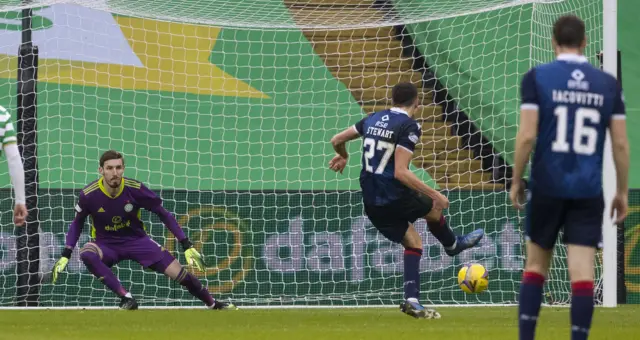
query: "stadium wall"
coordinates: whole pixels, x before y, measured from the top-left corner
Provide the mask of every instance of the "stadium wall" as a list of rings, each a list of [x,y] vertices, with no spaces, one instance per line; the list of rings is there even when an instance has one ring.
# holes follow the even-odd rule
[[[625,222],[625,269],[627,296],[627,303],[640,304],[640,190],[635,189],[630,191],[629,200],[629,215]]]
[[[293,296],[307,295],[309,304],[368,304],[391,303],[402,279],[402,250],[379,236],[362,212],[360,193],[350,191],[319,193],[282,192],[267,194],[251,192],[206,192],[164,190],[158,193],[165,199],[165,206],[172,211],[214,268],[199,276],[207,280],[210,291],[228,297],[249,299],[254,303],[277,305],[293,304]],[[515,301],[522,264],[522,216],[502,203],[508,199],[506,193],[478,194],[467,192],[451,192],[450,226],[466,225],[470,229],[455,228],[456,232],[468,232],[473,228],[484,228],[488,235],[478,248],[454,258],[446,256],[423,222],[417,222],[417,228],[425,237],[425,256],[422,267],[425,298],[441,303]],[[77,194],[76,190],[47,190],[40,200],[41,210],[40,262],[43,279],[41,306],[101,305],[113,297],[101,284],[93,279],[79,260],[76,248],[67,272],[56,287],[49,283],[50,268],[57,259],[69,224],[73,217]],[[182,305],[191,301],[189,296],[162,276],[140,270],[139,266],[126,261],[116,266],[117,274],[136,295],[166,305]],[[0,306],[10,305],[14,296],[15,283],[15,238],[11,220],[11,203],[8,190],[1,190],[0,198]],[[633,190],[630,196],[630,215],[626,222],[625,266],[628,303],[640,303],[640,190]],[[490,285],[487,293],[475,296],[463,296],[456,285],[456,268],[472,260],[478,261],[490,270]],[[156,217],[145,212],[143,218],[152,237],[184,262],[171,235]],[[565,265],[553,265],[553,280],[549,282],[555,292],[570,292]],[[79,245],[88,240],[88,230],[84,230]],[[378,291],[381,295],[365,295],[363,291]]]
[[[534,63],[531,53],[543,54],[534,45],[534,35],[544,35],[552,33],[541,31],[548,27],[537,24],[532,5],[528,4],[499,9],[491,11],[406,25],[413,37],[417,48],[421,51],[437,78],[456,102],[461,110],[466,113],[483,134],[511,165],[513,160],[514,142],[517,129],[519,106],[519,86],[521,77]],[[600,46],[592,44],[587,52],[595,63],[596,51],[600,50]],[[600,27],[592,13],[578,13],[590,19],[591,27]],[[551,4],[547,4],[546,11],[552,13],[559,13],[565,4],[558,4],[558,10],[554,11]],[[402,3],[409,0],[396,0],[398,9],[402,11]],[[543,53],[545,58],[551,60],[552,53]],[[588,34],[595,36],[595,31]]]
[[[383,239],[363,216],[360,193],[349,191],[319,193],[281,192],[277,193],[185,191],[163,190],[164,206],[176,214],[177,219],[213,268],[199,278],[207,280],[209,289],[217,294],[260,304],[284,305],[298,303],[303,304],[343,304],[350,305],[393,304],[402,292],[396,289],[402,285],[402,249]],[[446,255],[436,239],[428,233],[426,223],[419,221],[416,226],[425,237],[425,255],[422,264],[424,298],[441,303],[476,302],[515,302],[521,267],[521,238],[518,214],[502,204],[507,198],[505,193],[479,195],[466,192],[451,193],[450,222],[452,226],[467,225],[465,229],[455,227],[457,233],[468,232],[475,228],[484,228],[489,234],[478,248],[453,258]],[[44,277],[40,301],[42,306],[105,305],[113,296],[85,270],[75,250],[66,273],[55,286],[50,284],[49,271],[64,244],[64,236],[73,217],[77,192],[73,190],[46,190],[41,197],[41,266]],[[126,261],[116,266],[117,275],[136,296],[151,303],[173,305],[188,304],[193,299],[180,288],[168,291],[175,286],[160,275],[143,271],[136,264]],[[0,203],[0,305],[11,305],[15,279],[15,243],[7,191],[2,191]],[[490,287],[486,294],[467,296],[457,287],[457,270],[462,264],[478,259],[491,273]],[[183,256],[173,237],[157,218],[144,212],[143,220],[151,222],[147,230],[154,239],[179,257]],[[89,240],[86,228],[79,245]]]
[[[543,26],[535,20],[541,19],[533,13],[533,5],[529,4],[482,13],[407,25],[418,48],[425,57],[438,79],[455,99],[461,110],[465,112],[508,162],[512,163],[515,135],[517,131],[519,84],[520,78],[532,64],[532,36],[546,36],[551,34],[549,23]],[[640,3],[633,1],[619,1],[618,20],[618,41],[622,56],[623,86],[627,94],[640,91],[640,70],[636,62],[640,56],[637,40],[637,32],[640,27],[636,17],[640,10]],[[625,99],[628,113],[628,126],[633,127],[640,126],[640,97],[628,94]],[[630,188],[640,188],[640,155],[640,149],[631,147]],[[583,3],[576,0],[569,0],[553,4],[543,4],[546,13],[559,13],[569,5]],[[600,27],[601,21],[586,9],[575,13],[588,19],[587,26]],[[595,53],[600,50],[600,46],[594,44],[592,39],[587,54],[596,65]],[[405,4],[414,4],[415,0],[395,0],[397,10],[403,10]],[[629,134],[630,145],[640,145],[640,134]],[[601,37],[601,32],[590,30],[587,39]],[[551,60],[552,54],[538,50],[536,55],[545,55],[544,60]]]
[[[638,33],[640,30],[640,22],[638,19],[638,13],[640,13],[640,2],[636,1],[625,1],[619,0],[618,5],[618,44],[622,57],[622,75],[623,87],[626,95],[625,102],[627,113],[627,121],[629,133],[629,139],[631,147],[630,171],[630,187],[640,189],[640,147],[640,133],[631,133],[640,127],[640,96],[634,95],[640,91],[640,46],[638,43]]]
[[[353,190],[359,189],[358,174],[360,165],[355,156],[342,176],[329,171],[326,165],[333,152],[328,141],[331,136],[362,118],[364,113],[345,85],[333,76],[300,30],[248,30],[226,29],[119,16],[70,4],[60,4],[34,10],[34,44],[40,48],[38,110],[40,186],[47,188],[80,188],[92,178],[101,152],[113,148],[123,151],[127,159],[127,174],[159,189],[206,190]],[[16,55],[20,41],[20,24],[16,19],[16,25],[0,25],[0,105],[15,109]],[[8,173],[0,167],[0,187],[10,188]],[[68,37],[78,30],[84,32],[82,41],[71,41]],[[19,16],[18,11],[0,14],[10,22]],[[428,172],[415,170],[426,181],[430,180]],[[359,150],[356,142],[348,148],[354,155]]]

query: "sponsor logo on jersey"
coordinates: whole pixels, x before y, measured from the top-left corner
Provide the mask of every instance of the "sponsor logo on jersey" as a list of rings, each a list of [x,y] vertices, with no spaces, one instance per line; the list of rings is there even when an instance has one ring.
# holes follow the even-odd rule
[[[123,218],[120,216],[114,216],[113,215],[112,220],[113,225],[106,225],[104,228],[105,231],[117,231],[124,228],[130,227],[131,223],[130,219],[129,221],[128,219],[125,223],[121,223],[123,222]]]
[[[589,84],[590,83],[585,80],[584,81],[585,75],[581,70],[577,69],[575,69],[571,74],[572,79],[568,80],[567,87],[570,89],[574,89],[588,91],[589,89]]]

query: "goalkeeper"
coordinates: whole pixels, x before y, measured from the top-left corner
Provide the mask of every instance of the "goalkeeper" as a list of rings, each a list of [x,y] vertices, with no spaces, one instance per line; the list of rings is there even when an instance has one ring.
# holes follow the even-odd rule
[[[93,241],[85,244],[80,251],[80,258],[90,272],[121,298],[120,309],[134,310],[138,308],[136,300],[125,289],[111,270],[112,266],[123,260],[133,260],[145,267],[165,275],[181,284],[194,296],[203,301],[209,309],[237,309],[233,304],[215,300],[195,276],[187,271],[171,254],[148,236],[144,223],[140,220],[140,209],[143,208],[156,214],[182,245],[187,261],[201,271],[206,269],[201,257],[184,233],[174,217],[162,205],[162,200],[140,182],[123,177],[125,167],[122,154],[110,149],[102,155],[99,162],[99,172],[102,177],[88,185],[80,192],[78,202],[75,207],[76,215],[70,226],[62,256],[55,265],[53,271],[53,283],[57,281],[58,276],[65,268],[80,235],[87,216],[92,216],[91,237]]]

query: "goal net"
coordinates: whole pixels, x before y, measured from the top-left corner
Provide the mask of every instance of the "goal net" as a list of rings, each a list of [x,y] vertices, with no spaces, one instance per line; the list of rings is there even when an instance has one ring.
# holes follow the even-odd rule
[[[553,59],[550,38],[552,22],[562,13],[577,13],[587,22],[589,43],[586,55],[593,64],[602,44],[602,3],[597,0],[538,1],[516,0],[394,0],[190,0],[154,1],[88,0],[66,1],[46,0],[25,5],[19,1],[0,1],[0,105],[12,110],[16,108],[17,51],[21,41],[21,11],[26,5],[32,9],[33,44],[38,47],[37,123],[38,217],[38,243],[28,243],[36,255],[17,261],[16,235],[23,233],[11,224],[12,191],[6,167],[0,167],[2,222],[0,228],[0,306],[11,306],[35,293],[42,307],[114,307],[118,300],[84,268],[76,248],[65,272],[53,286],[50,272],[63,247],[78,193],[85,185],[98,178],[98,157],[109,148],[125,153],[126,176],[143,182],[160,195],[211,267],[204,274],[190,268],[218,299],[230,299],[242,306],[341,306],[396,305],[402,297],[402,249],[379,236],[364,214],[359,188],[360,146],[355,141],[347,148],[352,156],[342,176],[326,168],[333,152],[328,142],[332,135],[374,111],[390,107],[390,87],[402,80],[421,85],[421,108],[416,116],[424,131],[411,168],[420,178],[449,196],[448,222],[458,235],[482,227],[487,234],[480,247],[449,258],[421,220],[415,224],[425,240],[421,282],[422,300],[428,304],[517,304],[523,261],[523,217],[510,207],[505,184],[510,175],[518,117],[520,77],[530,66]],[[144,307],[201,306],[183,287],[128,260],[114,266],[113,271]],[[546,293],[546,303],[567,303],[570,298],[564,247],[558,246]],[[477,295],[465,295],[457,285],[456,275],[462,264],[478,261],[489,270],[489,290]],[[143,212],[150,236],[185,263],[181,247],[156,217]],[[37,280],[21,281],[19,261],[37,261]],[[87,224],[78,246],[90,240]]]

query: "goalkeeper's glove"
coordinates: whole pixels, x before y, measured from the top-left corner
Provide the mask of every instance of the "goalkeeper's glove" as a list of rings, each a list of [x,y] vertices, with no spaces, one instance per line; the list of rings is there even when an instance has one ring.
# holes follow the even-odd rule
[[[56,263],[53,268],[52,277],[52,283],[55,284],[57,280],[58,276],[58,274],[64,271],[66,267],[71,256],[72,250],[68,248],[67,249],[66,246],[62,252],[62,256]]]
[[[185,253],[185,256],[188,264],[196,267],[199,271],[205,272],[206,268],[206,265],[201,255],[193,246],[191,242],[188,238],[181,241],[182,246]]]

